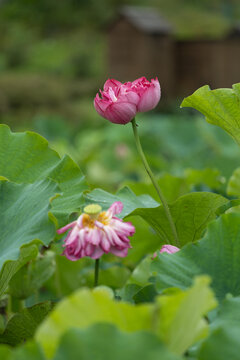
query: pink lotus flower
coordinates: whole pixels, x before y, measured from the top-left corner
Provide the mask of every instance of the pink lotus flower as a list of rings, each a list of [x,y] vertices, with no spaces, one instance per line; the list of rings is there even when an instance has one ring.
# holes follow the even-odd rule
[[[166,252],[167,253],[172,254],[179,251],[180,249],[178,247],[170,245],[163,245],[160,250],[159,252],[162,253]],[[157,253],[156,251],[153,255],[152,259],[156,258],[157,254]]]
[[[179,251],[180,249],[178,247],[170,245],[163,245],[160,250],[160,253],[166,252],[167,253],[172,254]]]
[[[94,259],[98,259],[105,253],[111,253],[117,256],[122,257],[127,256],[128,250],[131,246],[130,246],[128,237],[133,235],[135,232],[134,226],[129,222],[124,222],[114,215],[121,213],[124,205],[120,202],[114,202],[107,211],[103,211],[99,205],[89,205],[84,208],[84,213],[80,215],[77,220],[65,226],[57,231],[58,234],[63,233],[69,229],[71,229],[64,241],[64,245],[65,249],[63,254],[71,261],[75,261],[83,257],[88,256]]]
[[[158,79],[152,79],[150,83],[144,76],[132,82],[127,82],[123,84],[117,80],[109,79],[105,82],[103,91],[100,90],[101,98],[98,93],[94,100],[94,106],[99,115],[109,120],[114,123],[121,124],[126,124],[134,118],[138,112],[145,112],[151,110],[156,107],[160,99],[160,85]]]

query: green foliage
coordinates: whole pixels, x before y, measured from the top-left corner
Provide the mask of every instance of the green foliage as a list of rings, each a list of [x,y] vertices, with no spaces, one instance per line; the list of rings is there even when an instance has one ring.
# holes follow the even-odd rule
[[[4,332],[0,336],[0,343],[3,343],[11,345],[16,345],[25,342],[27,339],[32,338],[36,330],[39,325],[50,311],[52,307],[51,302],[47,302],[38,304],[30,308],[23,309],[20,313],[14,314],[10,319],[7,324]]]
[[[237,168],[233,173],[229,180],[227,187],[227,191],[228,195],[233,196],[235,196],[240,197],[240,168]]]
[[[52,357],[55,351],[61,335],[67,330],[72,327],[85,328],[90,325],[99,322],[105,322],[115,324],[121,330],[131,332],[143,329],[151,329],[151,315],[152,310],[150,305],[143,305],[136,307],[126,303],[116,302],[112,299],[112,295],[106,289],[96,288],[96,290],[92,291],[85,289],[80,290],[58,304],[56,308],[39,328],[36,335],[36,339],[43,347],[48,357]]]
[[[127,303],[114,301],[109,291],[103,288],[96,288],[93,292],[86,289],[80,290],[58,304],[56,308],[42,324],[39,328],[36,334],[36,339],[43,347],[48,359],[53,357],[60,340],[61,335],[73,327],[83,329],[93,324],[101,322],[108,323],[116,325],[119,329],[125,332],[135,332],[139,330],[149,330],[159,336],[168,346],[174,353],[181,354],[185,351],[188,346],[198,339],[206,336],[207,323],[203,329],[203,316],[216,305],[213,294],[208,285],[209,279],[205,277],[197,279],[192,288],[186,291],[179,290],[172,294],[157,298],[156,304],[143,304],[136,306]],[[189,308],[189,303],[195,305]],[[166,316],[167,312],[171,316]],[[184,327],[185,333],[182,332]]]
[[[200,274],[208,274],[212,279],[212,287],[218,299],[223,300],[225,296],[229,293],[237,297],[240,293],[240,284],[239,282],[240,266],[238,261],[240,249],[239,220],[240,218],[239,214],[230,213],[222,215],[219,219],[210,223],[208,229],[207,233],[204,238],[197,243],[192,245],[190,244],[183,248],[181,251],[171,255],[165,254],[160,254],[153,262],[151,270],[151,274],[155,274],[156,278],[156,286],[159,292],[169,287],[174,287],[187,288],[192,282],[193,277]]]
[[[83,202],[82,195],[87,186],[83,176],[78,166],[74,163],[72,159],[66,156],[61,159],[56,152],[49,148],[47,141],[40,136],[32,132],[18,133],[11,133],[8,127],[4,125],[0,125],[0,175],[5,177],[9,180],[19,183],[31,183],[37,180],[49,178],[58,183],[60,192],[63,194],[52,201],[52,213],[56,216],[60,223],[66,222],[70,213],[78,210]],[[10,161],[14,153],[14,162]]]
[[[199,359],[204,360],[210,360],[215,359],[220,360],[224,360],[228,359],[235,360],[239,359],[239,353],[240,349],[239,342],[240,330],[239,325],[234,325],[226,325],[215,330],[212,333],[209,337],[203,344],[199,352]]]
[[[169,349],[178,354],[183,354],[193,343],[202,338],[206,337],[207,331],[207,322],[203,319],[203,315],[207,313],[211,309],[215,308],[217,304],[214,298],[213,292],[208,287],[210,280],[208,277],[200,277],[195,280],[194,286],[185,292],[176,289],[175,293],[158,297],[156,301],[159,305],[160,313],[156,321],[157,332],[165,343],[168,344]]]
[[[239,340],[240,328],[239,323],[240,297],[232,298],[228,297],[220,306],[214,319],[211,325],[211,333],[209,337],[204,341],[200,347],[199,352],[199,358],[204,360],[217,359],[221,360],[226,359],[230,359],[237,360],[239,356]]]
[[[213,220],[216,216],[216,211],[219,207],[228,202],[226,198],[216,194],[204,192],[187,194],[179,198],[169,206],[179,237],[181,245],[198,240],[202,235],[209,221]],[[124,205],[124,208],[120,216],[125,217],[129,215],[140,215],[159,235],[162,242],[167,243],[174,244],[174,238],[168,221],[166,217],[165,212],[162,206],[157,207],[158,203],[146,195],[137,196],[126,187],[122,189],[115,195],[110,194],[100,189],[96,189],[86,195],[87,202],[96,202],[106,209],[115,201],[122,201]]]
[[[240,127],[239,123],[240,111],[239,105],[240,97],[240,84],[235,84],[232,89],[222,89],[210,90],[209,86],[204,86],[194,92],[194,94],[184,99],[182,103],[182,107],[192,107],[196,109],[205,115],[207,121],[210,123],[221,127],[233,137],[236,142],[240,145]]]
[[[0,345],[0,354],[2,359],[7,360],[11,360],[11,351],[9,347],[4,345]]]
[[[169,352],[162,342],[154,335],[143,331],[129,334],[123,333],[113,326],[108,324],[98,324],[100,325],[95,325],[86,330],[72,329],[66,332],[62,338],[56,355],[53,360],[62,360],[66,359],[73,360],[77,357],[83,360],[89,360],[96,358],[99,360],[109,360],[114,358],[116,360],[131,360],[136,357],[140,360],[157,360],[160,358],[163,360],[180,360],[181,358]]]
[[[137,209],[132,213],[142,216],[155,230],[159,235],[163,243],[168,243],[182,246],[189,242],[193,242],[201,238],[208,223],[216,217],[216,211],[219,207],[227,202],[227,199],[219,195],[205,192],[193,193],[187,194],[179,198],[173,203],[169,205],[170,210],[175,224],[179,239],[180,244],[176,244],[168,221],[164,210],[162,206],[151,209]]]
[[[190,191],[190,184],[187,183],[184,177],[176,176],[171,175],[166,173],[159,177],[158,183],[167,201],[171,202],[175,200],[182,195]],[[148,194],[157,201],[159,201],[159,198],[153,185],[149,183],[133,182],[126,182],[125,185],[129,186],[132,191],[137,195]]]
[[[184,359],[205,360],[238,359],[240,306],[240,268],[239,207],[240,201],[239,168],[234,171],[227,185],[227,194],[230,198],[225,197],[224,179],[217,168],[219,163],[228,168],[223,175],[232,173],[234,160],[239,162],[236,144],[232,145],[221,129],[209,128],[201,120],[181,123],[162,117],[140,123],[148,156],[155,172],[166,169],[170,161],[174,175],[165,172],[158,175],[158,182],[167,198],[180,239],[181,250],[174,254],[160,254],[159,249],[165,243],[175,243],[168,222],[153,188],[147,181],[143,172],[138,170],[138,163],[127,127],[120,127],[118,132],[113,125],[102,128],[98,125],[92,137],[86,132],[71,139],[72,134],[69,125],[63,137],[71,140],[71,152],[90,169],[93,163],[97,164],[93,173],[98,172],[102,164],[114,164],[113,171],[129,160],[122,174],[118,169],[114,175],[114,185],[124,179],[124,187],[115,194],[99,189],[90,191],[79,168],[69,156],[60,157],[57,153],[49,148],[47,141],[40,136],[31,132],[13,134],[5,125],[0,125],[0,311],[0,342],[11,346],[0,345],[0,356],[7,360],[48,359],[59,360],[67,358],[131,359],[136,356],[140,359]],[[124,208],[120,218],[127,218],[136,226],[136,232],[131,240],[132,248],[126,258],[121,259],[109,254],[103,255],[100,262],[99,287],[93,289],[95,260],[87,257],[73,263],[62,256],[62,242],[56,234],[56,229],[75,218],[84,205],[91,203],[100,203],[105,211],[114,201],[123,201]],[[208,90],[203,96],[210,96],[211,100],[202,102],[201,107],[207,106],[212,122],[227,118],[227,131],[235,135],[236,125],[229,113],[229,109],[238,114],[233,100],[239,90],[237,86],[234,90],[216,90],[222,105],[212,103],[212,92]],[[48,131],[53,142],[65,131],[57,117],[54,124],[43,126],[42,130]],[[113,184],[111,175],[107,180],[108,171],[107,167],[99,177],[108,184]],[[53,310],[50,302],[37,303],[45,300],[53,300],[58,302]],[[24,302],[32,307],[20,309]],[[104,153],[104,163],[97,163]],[[60,131],[55,135],[54,126]],[[217,308],[216,297],[221,304]],[[153,150],[156,143],[157,153]]]
[[[35,242],[47,245],[54,239],[56,229],[54,225],[55,220],[52,213],[56,216],[60,224],[66,222],[71,212],[78,211],[83,201],[82,195],[87,186],[81,172],[75,163],[67,156],[60,160],[58,154],[49,148],[47,141],[38,135],[31,132],[12,134],[7,126],[0,125],[0,174],[1,178],[0,185],[0,195],[1,199],[0,208],[1,216],[0,245],[1,249],[0,264],[1,271],[0,276],[0,295],[5,291],[9,281],[22,265],[36,256],[36,246],[25,246]],[[30,290],[36,288],[36,280],[39,287],[48,277],[40,279],[39,271],[35,269],[35,273],[20,290],[22,296],[17,289],[16,284],[12,290],[15,294],[17,290],[20,296],[25,297],[30,294]],[[57,199],[56,193],[62,193]],[[48,275],[51,275],[51,270]]]
[[[18,347],[15,349],[11,349],[8,347],[4,345],[0,345],[0,355],[3,356],[3,359],[6,360],[46,360],[40,347],[37,343],[33,342],[27,342],[25,345]]]
[[[58,189],[56,184],[50,180],[46,180],[29,184],[16,184],[3,180],[0,183],[0,195],[1,199],[0,206],[0,211],[1,215],[0,220],[0,266],[1,270],[0,277],[0,287],[5,290],[7,283],[4,274],[4,267],[9,266],[7,262],[17,260],[19,256],[21,247],[30,243],[37,242],[47,245],[55,238],[55,227],[49,216],[49,212],[50,208],[49,199],[57,193]],[[10,275],[13,275],[13,267]],[[28,255],[31,253],[28,250]],[[8,274],[8,280],[10,278]],[[17,208],[17,217],[16,215]]]
[[[36,259],[32,261],[28,264],[24,266],[14,275],[10,281],[9,286],[8,293],[18,299],[26,299],[34,293],[38,291],[45,282],[52,276],[55,271],[55,263],[54,258],[55,253],[48,251],[44,256],[40,256]]]

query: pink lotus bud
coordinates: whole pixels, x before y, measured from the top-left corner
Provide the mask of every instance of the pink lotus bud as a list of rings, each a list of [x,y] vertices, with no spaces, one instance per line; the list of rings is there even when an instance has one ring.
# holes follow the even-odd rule
[[[121,124],[126,124],[134,118],[138,112],[145,112],[151,110],[156,107],[160,99],[161,92],[160,89],[160,85],[158,79],[152,79],[150,83],[144,76],[132,82],[127,82],[123,84],[117,80],[109,79],[105,82],[103,91],[100,90],[101,98],[98,93],[94,100],[94,105],[97,112],[103,117],[114,123]]]
[[[179,251],[180,249],[177,247],[170,245],[163,245],[160,250],[159,252],[161,253],[165,252],[171,254],[172,254]],[[157,253],[156,251],[153,255],[152,259],[156,258],[157,254]]]
[[[78,219],[62,228],[57,231],[59,234],[63,233],[69,229],[71,229],[64,241],[64,245],[65,249],[63,254],[71,261],[75,261],[83,257],[88,256],[94,259],[98,259],[105,253],[111,253],[117,256],[122,257],[127,256],[128,250],[131,247],[129,241],[128,237],[133,235],[135,232],[134,226],[129,222],[125,222],[114,216],[123,210],[123,204],[120,202],[114,202],[107,211],[102,211],[101,207],[95,204],[89,205],[84,208],[84,213],[80,215]]]
[[[161,249],[160,248],[160,253],[166,252],[170,254],[172,254],[179,251],[180,249],[178,247],[170,245],[163,245]]]

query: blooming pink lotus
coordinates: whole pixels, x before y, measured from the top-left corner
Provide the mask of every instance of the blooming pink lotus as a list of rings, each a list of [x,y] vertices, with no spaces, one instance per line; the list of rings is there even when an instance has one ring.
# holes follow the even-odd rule
[[[158,79],[152,79],[150,83],[144,76],[132,82],[127,82],[123,84],[117,80],[109,79],[105,82],[103,91],[100,90],[101,98],[98,93],[94,100],[94,105],[97,112],[103,117],[114,123],[121,124],[126,124],[134,118],[138,112],[144,112],[149,111],[156,107],[160,99],[161,92],[160,89],[160,85]]]
[[[65,226],[57,231],[59,234],[63,233],[69,229],[71,229],[64,241],[64,245],[65,249],[63,254],[71,261],[75,261],[83,257],[88,256],[94,259],[98,259],[105,253],[111,253],[117,256],[122,257],[127,256],[128,250],[131,247],[129,241],[128,237],[133,235],[135,232],[134,226],[129,222],[124,222],[114,215],[121,213],[124,205],[120,202],[114,202],[107,211],[100,211],[102,210],[100,206],[95,204],[89,205],[84,208],[84,213],[80,215],[77,220]]]

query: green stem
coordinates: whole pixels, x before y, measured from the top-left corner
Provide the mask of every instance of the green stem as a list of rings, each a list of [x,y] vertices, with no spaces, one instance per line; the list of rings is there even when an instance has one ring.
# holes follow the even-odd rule
[[[95,264],[95,272],[94,283],[94,287],[98,286],[99,270],[99,265],[100,259],[96,259]]]
[[[135,118],[131,121],[136,144],[136,146],[138,151],[146,171],[148,174],[157,192],[162,204],[166,214],[166,216],[168,220],[175,240],[176,245],[179,247],[179,241],[175,225],[171,215],[169,207],[165,198],[153,174],[147,161],[143,151],[137,129],[137,126]]]

